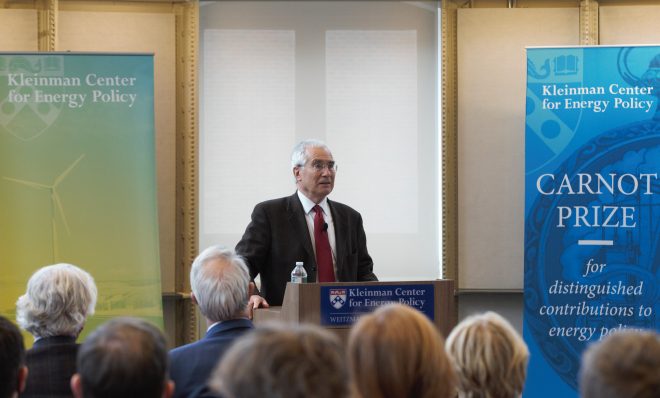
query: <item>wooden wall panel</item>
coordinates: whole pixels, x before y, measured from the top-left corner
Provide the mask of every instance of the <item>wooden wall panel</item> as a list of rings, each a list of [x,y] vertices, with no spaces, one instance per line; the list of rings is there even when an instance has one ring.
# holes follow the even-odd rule
[[[131,52],[154,53],[156,151],[161,264],[162,284],[164,292],[176,292],[174,276],[175,262],[175,149],[176,126],[175,61],[175,15],[166,13],[124,12],[59,10],[57,51]]]
[[[38,39],[37,35],[38,31],[38,14],[36,10],[20,9],[0,9],[0,51],[38,51]]]
[[[458,217],[459,289],[494,290],[518,290],[523,288],[524,187],[524,156],[526,60],[525,46],[554,45],[577,45],[579,41],[579,13],[577,8],[560,8],[536,9],[458,9],[458,50]]]
[[[660,21],[660,5],[654,6],[602,6],[599,8],[600,28],[600,44],[607,45],[636,44],[660,44],[660,29],[658,29],[658,21]]]

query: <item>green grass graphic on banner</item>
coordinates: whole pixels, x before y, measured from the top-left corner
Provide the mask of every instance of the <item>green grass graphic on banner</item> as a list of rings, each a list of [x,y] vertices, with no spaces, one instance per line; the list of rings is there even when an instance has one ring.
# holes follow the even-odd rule
[[[81,339],[104,321],[117,316],[139,316],[162,327],[162,313],[156,197],[153,89],[153,55],[47,54],[17,54],[1,53],[0,59],[0,313],[15,321],[15,302],[25,291],[27,281],[33,272],[42,266],[62,262],[75,264],[91,273],[98,285],[99,297],[95,315],[88,320]]]

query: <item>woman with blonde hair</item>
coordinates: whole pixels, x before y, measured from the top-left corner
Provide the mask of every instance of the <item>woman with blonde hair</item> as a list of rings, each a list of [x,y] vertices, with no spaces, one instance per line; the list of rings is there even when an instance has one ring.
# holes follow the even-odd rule
[[[389,304],[379,308],[371,314],[364,315],[351,330],[348,345],[348,359],[349,373],[352,378],[351,388],[353,396],[361,398],[400,398],[409,397],[422,398],[429,397],[440,398],[451,397],[454,390],[454,374],[444,349],[443,338],[426,316],[411,307],[399,304]]]
[[[492,311],[466,318],[455,327],[447,338],[446,347],[447,352],[453,361],[458,378],[458,398],[515,398],[521,395],[525,380],[529,353],[526,345],[520,336],[504,318]]]

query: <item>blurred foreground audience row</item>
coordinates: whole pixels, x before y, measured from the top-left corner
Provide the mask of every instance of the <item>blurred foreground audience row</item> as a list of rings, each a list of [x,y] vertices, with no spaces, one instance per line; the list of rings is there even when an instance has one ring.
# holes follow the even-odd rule
[[[123,317],[112,319],[93,331],[80,346],[76,341],[88,316],[93,314],[97,296],[94,280],[88,273],[73,265],[59,264],[42,268],[29,279],[26,293],[17,300],[17,323],[36,338],[34,346],[26,352],[22,336],[17,327],[7,319],[0,317],[0,397],[74,397],[97,398],[220,397],[224,398],[305,397],[331,398],[344,397],[367,398],[429,397],[450,398],[520,398],[524,386],[529,353],[523,340],[506,320],[493,312],[468,317],[456,326],[445,341],[430,320],[416,310],[400,304],[389,304],[363,316],[352,328],[346,345],[329,331],[310,325],[270,324],[254,328],[248,306],[251,279],[243,259],[230,250],[215,246],[201,253],[192,265],[190,276],[193,302],[198,306],[208,325],[207,334],[198,341],[167,352],[165,338],[161,331],[146,321]],[[612,334],[585,351],[580,372],[580,395],[585,398],[660,398],[660,336],[655,332],[626,331]]]

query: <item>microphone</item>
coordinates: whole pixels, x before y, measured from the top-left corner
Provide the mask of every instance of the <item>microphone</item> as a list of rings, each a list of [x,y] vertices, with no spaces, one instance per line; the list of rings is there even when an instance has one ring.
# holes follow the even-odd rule
[[[328,226],[327,222],[324,222],[323,227],[323,231],[326,232],[327,232],[328,228]]]

